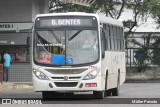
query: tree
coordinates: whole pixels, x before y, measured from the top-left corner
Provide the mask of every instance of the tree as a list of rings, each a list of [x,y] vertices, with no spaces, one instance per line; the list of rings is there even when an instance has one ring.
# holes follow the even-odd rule
[[[127,29],[127,32],[125,34],[125,38],[127,38],[132,31],[133,33],[133,30],[137,24],[139,20],[142,16],[144,21],[146,19],[143,17],[146,17],[148,13],[148,8],[147,8],[152,0],[97,0],[89,7],[68,3],[64,3],[64,1],[60,0],[51,0],[50,3],[50,11],[53,12],[68,12],[72,11],[77,12],[82,12],[97,13],[102,13],[109,17],[116,18],[114,19],[119,19],[121,15],[123,12],[124,8],[128,8],[128,9],[132,10],[133,14],[133,19],[126,22],[132,21],[130,22],[132,22],[131,27],[130,25]],[[157,0],[153,0],[155,1]]]
[[[91,5],[90,7],[82,5],[74,4],[70,2],[65,2],[65,0],[50,0],[50,4],[49,2],[50,6],[49,6],[51,14],[53,12],[86,12],[93,13],[94,12]],[[94,4],[91,2],[94,2],[94,0],[93,1],[89,0],[88,1],[88,3]]]
[[[148,2],[148,9],[150,14],[152,14],[152,16],[156,21],[159,25],[158,27],[160,27],[160,1],[158,0],[147,0]]]

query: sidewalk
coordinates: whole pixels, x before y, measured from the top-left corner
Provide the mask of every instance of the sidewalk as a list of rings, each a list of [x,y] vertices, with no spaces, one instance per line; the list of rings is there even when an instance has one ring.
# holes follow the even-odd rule
[[[3,84],[0,83],[0,91],[3,90],[15,90],[28,89],[33,89],[33,86],[31,82],[3,82]]]

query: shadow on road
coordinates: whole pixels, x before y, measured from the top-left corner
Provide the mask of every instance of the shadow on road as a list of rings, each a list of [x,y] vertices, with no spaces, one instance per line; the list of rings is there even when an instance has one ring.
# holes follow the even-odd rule
[[[68,96],[64,94],[64,95],[57,96],[53,98],[45,99],[46,100],[42,99],[42,103],[45,104],[91,104],[91,102],[94,102],[94,104],[99,104],[105,101],[103,100],[105,99],[97,99],[91,94],[81,94]]]
[[[60,94],[57,96],[53,96],[53,98],[46,99],[48,100],[57,101],[62,100],[60,101],[73,100],[71,101],[78,100],[92,100],[96,98],[91,94],[80,94],[76,95],[78,94],[74,95],[68,95],[64,94]]]

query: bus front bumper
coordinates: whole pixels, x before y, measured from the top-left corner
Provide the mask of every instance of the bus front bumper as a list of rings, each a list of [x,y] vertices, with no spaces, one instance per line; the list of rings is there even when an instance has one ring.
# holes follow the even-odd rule
[[[39,78],[33,77],[33,81],[34,91],[49,91],[64,92],[78,92],[83,91],[81,92],[88,91],[99,91],[103,90],[101,83],[101,76],[98,76],[94,79],[89,80],[85,80],[69,81],[70,80],[66,81],[57,81],[45,80],[41,80],[37,79]]]

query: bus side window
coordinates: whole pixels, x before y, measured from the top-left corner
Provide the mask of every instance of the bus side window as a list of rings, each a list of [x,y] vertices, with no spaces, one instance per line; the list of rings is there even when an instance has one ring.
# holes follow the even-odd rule
[[[118,50],[117,45],[117,28],[118,27],[114,26],[114,49],[117,51]]]
[[[109,50],[110,48],[109,35],[109,25],[107,25],[105,30],[105,34],[106,44],[106,50]]]
[[[102,54],[102,58],[106,57],[105,56],[105,33],[102,27],[101,30],[101,46]]]
[[[121,37],[120,42],[120,50],[123,50],[124,49],[124,45],[123,42],[124,44],[123,39],[123,30],[124,29],[120,28],[120,39]]]
[[[109,25],[109,38],[110,46],[110,50],[113,50],[114,45],[113,42],[113,26],[111,25]]]

